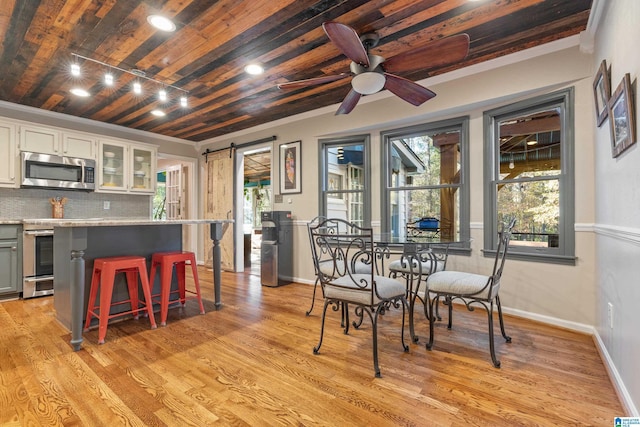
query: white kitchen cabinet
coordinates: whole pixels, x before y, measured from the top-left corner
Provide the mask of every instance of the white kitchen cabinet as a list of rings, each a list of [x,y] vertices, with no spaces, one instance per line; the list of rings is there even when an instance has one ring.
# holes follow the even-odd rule
[[[0,187],[8,187],[13,188],[19,186],[19,177],[16,176],[19,171],[18,162],[16,155],[16,128],[14,124],[0,120]]]
[[[76,157],[86,159],[96,159],[96,153],[97,141],[93,138],[91,136],[73,133],[63,132],[61,144],[63,155],[72,157]]]
[[[124,192],[144,194],[153,194],[155,190],[155,168],[157,148],[141,144],[133,144],[122,141],[108,140],[99,140],[98,170],[98,192]]]
[[[20,140],[19,145],[20,151],[25,151],[56,155],[61,156],[95,159],[95,140],[89,137],[64,132],[51,128],[36,126],[22,125],[19,130],[20,136]]]

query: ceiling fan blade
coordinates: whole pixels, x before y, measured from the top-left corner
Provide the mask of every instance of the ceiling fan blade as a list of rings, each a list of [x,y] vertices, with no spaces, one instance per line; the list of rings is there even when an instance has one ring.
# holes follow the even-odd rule
[[[436,94],[430,90],[418,84],[404,78],[387,73],[384,73],[386,78],[384,89],[387,89],[399,97],[415,106],[418,106],[430,99],[436,96]]]
[[[353,61],[362,66],[369,67],[369,59],[365,48],[360,38],[354,29],[344,24],[329,21],[322,24],[325,32],[329,38],[338,48],[343,54]]]
[[[469,36],[465,33],[437,40],[415,49],[394,56],[386,60],[383,64],[385,71],[393,73],[405,73],[422,70],[426,70],[462,61],[467,55],[469,50]]]
[[[336,115],[343,114],[348,114],[354,109],[358,102],[361,96],[359,93],[352,89],[351,89],[343,101],[336,113]]]
[[[340,73],[342,74],[325,76],[320,77],[301,80],[277,84],[278,89],[295,89],[318,85],[335,81],[342,79],[350,75],[346,73]]]

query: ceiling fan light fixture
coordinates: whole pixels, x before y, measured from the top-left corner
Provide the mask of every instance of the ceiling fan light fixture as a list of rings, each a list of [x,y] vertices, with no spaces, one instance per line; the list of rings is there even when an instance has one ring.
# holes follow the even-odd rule
[[[355,91],[362,95],[368,95],[376,93],[383,89],[386,81],[385,77],[383,74],[376,72],[366,72],[360,74],[353,77],[352,82],[352,86]]]
[[[147,17],[147,22],[155,28],[167,32],[172,32],[176,30],[176,25],[169,19],[160,15],[151,15]]]

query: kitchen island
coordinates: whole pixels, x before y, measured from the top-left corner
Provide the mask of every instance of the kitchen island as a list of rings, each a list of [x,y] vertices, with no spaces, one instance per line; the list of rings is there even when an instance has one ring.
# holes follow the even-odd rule
[[[169,220],[159,221],[143,219],[95,219],[41,219],[23,220],[25,224],[53,226],[54,232],[54,303],[58,320],[71,331],[71,344],[76,351],[81,348],[84,317],[86,312],[88,288],[90,284],[94,258],[111,256],[134,255],[145,256],[149,261],[154,252],[182,250],[182,226],[190,224],[210,224],[210,236],[213,242],[214,297],[216,310],[221,307],[220,284],[220,250],[219,243],[231,220],[196,219],[192,220]]]

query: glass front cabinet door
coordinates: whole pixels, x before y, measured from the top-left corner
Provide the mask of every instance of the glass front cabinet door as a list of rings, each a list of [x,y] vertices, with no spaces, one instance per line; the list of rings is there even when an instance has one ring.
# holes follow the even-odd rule
[[[115,141],[100,141],[99,166],[100,170],[96,174],[99,178],[98,185],[99,189],[107,191],[127,191],[127,178],[128,174],[127,151],[127,145],[123,143],[119,143]]]
[[[135,194],[153,194],[155,190],[156,156],[157,149],[153,146],[108,140],[102,140],[100,144],[98,183],[98,192],[125,192]]]
[[[155,164],[156,160],[155,155],[155,150],[142,146],[131,145],[130,172],[130,191],[132,192],[153,193],[155,190],[154,186],[155,182],[154,178],[155,170]]]

